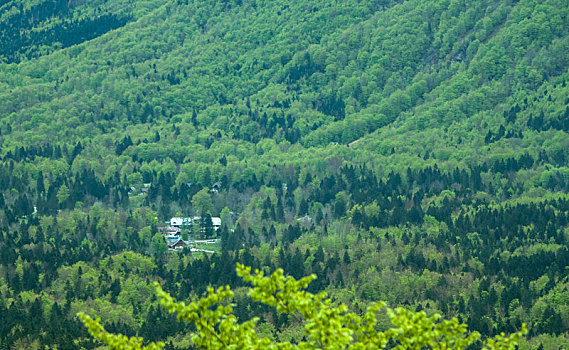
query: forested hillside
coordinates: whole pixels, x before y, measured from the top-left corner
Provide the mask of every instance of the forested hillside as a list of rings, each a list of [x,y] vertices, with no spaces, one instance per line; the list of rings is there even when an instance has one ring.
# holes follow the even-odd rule
[[[367,1],[166,0],[46,1],[0,0],[0,321],[0,348],[96,348],[76,314],[81,311],[102,317],[106,329],[166,342],[168,349],[189,348],[189,330],[160,308],[150,284],[155,280],[180,301],[198,297],[210,284],[237,287],[235,312],[241,321],[260,315],[259,331],[281,341],[299,341],[303,336],[297,319],[248,300],[234,271],[237,262],[270,272],[279,267],[297,278],[314,272],[318,277],[309,287],[310,291],[324,290],[357,313],[374,301],[458,318],[486,337],[518,330],[525,321],[530,332],[520,349],[569,347],[569,282],[566,272],[569,265],[569,4],[568,0],[472,1],[449,0]],[[169,252],[160,230],[172,216],[221,216],[219,253]]]

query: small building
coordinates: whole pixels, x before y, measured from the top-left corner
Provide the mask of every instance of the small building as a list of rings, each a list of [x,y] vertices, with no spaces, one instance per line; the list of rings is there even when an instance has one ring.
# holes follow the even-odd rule
[[[218,192],[220,191],[222,186],[221,182],[217,182],[213,184],[212,189],[213,192]]]
[[[221,226],[221,219],[218,217],[212,217],[212,223],[214,230],[218,231]]]
[[[180,233],[169,233],[164,236],[166,239],[170,241],[171,240],[176,240],[180,237]]]
[[[178,235],[181,233],[181,229],[177,227],[167,226],[169,227],[167,227],[163,229],[163,233],[166,235]]]
[[[192,218],[186,217],[174,217],[170,219],[170,226],[178,228],[184,226],[189,226],[193,224],[193,222]]]
[[[174,217],[170,219],[169,224],[171,230],[178,229],[178,233],[180,227],[193,225],[194,223],[197,224],[201,223],[201,217],[197,216],[192,218],[188,217]],[[211,217],[213,229],[217,231],[221,226],[221,218],[217,217]]]
[[[174,245],[180,238],[179,236],[165,236],[166,239],[169,247]]]
[[[184,249],[187,245],[187,243],[180,238],[178,238],[178,239],[175,243],[171,244],[169,242],[169,249],[172,250],[180,250]]]

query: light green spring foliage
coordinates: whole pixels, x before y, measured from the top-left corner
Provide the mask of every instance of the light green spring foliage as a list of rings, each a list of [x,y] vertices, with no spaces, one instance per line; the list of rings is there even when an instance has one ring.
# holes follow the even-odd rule
[[[334,305],[324,291],[315,295],[304,290],[316,276],[312,275],[296,281],[293,277],[283,275],[283,270],[279,269],[270,276],[265,278],[262,271],[257,270],[252,275],[251,268],[238,264],[237,275],[253,285],[248,294],[255,300],[276,308],[277,311],[285,313],[300,313],[304,321],[304,329],[307,341],[298,344],[284,343],[277,343],[267,338],[259,338],[255,331],[258,317],[239,324],[228,301],[235,295],[228,286],[215,290],[210,287],[206,296],[196,302],[188,303],[178,302],[156,284],[157,293],[162,305],[171,313],[176,313],[179,320],[183,320],[195,324],[197,331],[191,338],[195,346],[202,349],[383,349],[389,344],[392,349],[463,349],[480,338],[480,334],[476,332],[467,332],[467,325],[459,323],[457,319],[441,320],[438,314],[427,318],[426,312],[413,312],[400,308],[393,309],[385,308],[393,326],[385,331],[377,331],[377,313],[386,306],[382,301],[369,306],[363,316],[350,312],[345,304]],[[142,338],[111,334],[103,329],[99,319],[95,320],[80,312],[79,316],[86,326],[92,336],[109,345],[111,349],[161,349],[165,343],[159,342],[143,346]],[[509,336],[502,334],[485,342],[484,349],[515,349],[519,340],[527,331],[524,323],[522,330]]]

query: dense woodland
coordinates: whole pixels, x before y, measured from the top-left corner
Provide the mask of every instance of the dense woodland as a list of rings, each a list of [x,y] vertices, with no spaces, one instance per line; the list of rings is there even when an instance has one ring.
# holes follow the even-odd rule
[[[373,301],[456,317],[486,337],[518,330],[525,321],[530,331],[519,349],[556,349],[569,346],[569,135],[569,3],[565,0],[475,1],[275,1],[253,0],[219,1],[18,1],[0,0],[0,237],[0,349],[97,348],[76,315],[80,311],[101,317],[108,330],[166,342],[166,349],[190,348],[189,328],[161,309],[151,287],[153,280],[181,301],[200,297],[208,285],[237,287],[235,312],[240,320],[261,316],[258,332],[280,340],[301,341],[300,320],[251,301],[239,288],[243,284],[234,271],[237,262],[270,272],[280,267],[296,278],[313,273],[319,277],[308,286],[311,292],[323,290],[358,313]],[[159,229],[171,216],[221,216],[219,253],[169,252]],[[222,184],[220,191],[211,191],[214,182]]]

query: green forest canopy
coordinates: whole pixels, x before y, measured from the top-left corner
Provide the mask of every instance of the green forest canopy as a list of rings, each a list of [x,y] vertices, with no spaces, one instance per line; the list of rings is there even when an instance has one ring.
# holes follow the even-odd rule
[[[564,0],[528,1],[359,1],[329,2],[240,0],[236,1],[0,1],[0,273],[0,348],[96,348],[75,314],[80,311],[101,316],[108,331],[164,340],[167,348],[184,348],[190,341],[183,327],[159,307],[149,281],[158,281],[179,300],[195,300],[210,286],[231,285],[235,292],[235,315],[244,321],[255,316],[275,341],[297,343],[303,340],[299,323],[249,300],[232,270],[237,262],[268,272],[281,268],[296,278],[311,274],[319,276],[307,287],[312,294],[322,290],[360,315],[374,301],[458,319],[487,340],[502,332],[513,333],[528,324],[528,339],[520,339],[520,349],[568,347],[569,313],[566,269],[569,264],[569,180],[568,3]],[[170,217],[202,215],[221,216],[223,225],[217,233],[202,226],[191,233],[219,239],[217,254],[167,253],[160,229]]]
[[[156,292],[161,301],[161,305],[171,313],[176,313],[178,320],[190,322],[198,330],[192,337],[193,344],[201,349],[356,349],[383,349],[387,346],[404,349],[464,349],[480,339],[480,334],[476,332],[468,333],[465,325],[459,323],[456,318],[441,321],[438,313],[428,318],[424,311],[415,313],[401,308],[394,309],[387,308],[385,312],[389,318],[391,325],[386,331],[378,331],[377,313],[386,305],[382,302],[371,304],[363,316],[348,312],[348,308],[345,304],[334,305],[325,292],[314,294],[303,291],[316,276],[308,276],[297,281],[292,277],[283,275],[283,270],[279,269],[267,278],[258,269],[251,275],[251,268],[238,264],[237,273],[243,280],[253,285],[248,293],[254,300],[275,308],[282,313],[299,314],[305,324],[303,330],[308,339],[298,344],[272,342],[269,337],[259,337],[255,328],[259,317],[239,324],[231,305],[227,303],[234,295],[229,286],[215,290],[211,287],[203,298],[187,305],[182,302],[178,302],[156,284]],[[142,338],[111,334],[102,327],[99,319],[95,320],[81,312],[79,316],[94,337],[115,349],[161,349],[165,344],[160,342],[143,345]],[[524,324],[521,331],[507,337],[503,333],[487,340],[484,349],[515,349],[521,336],[527,332]]]

